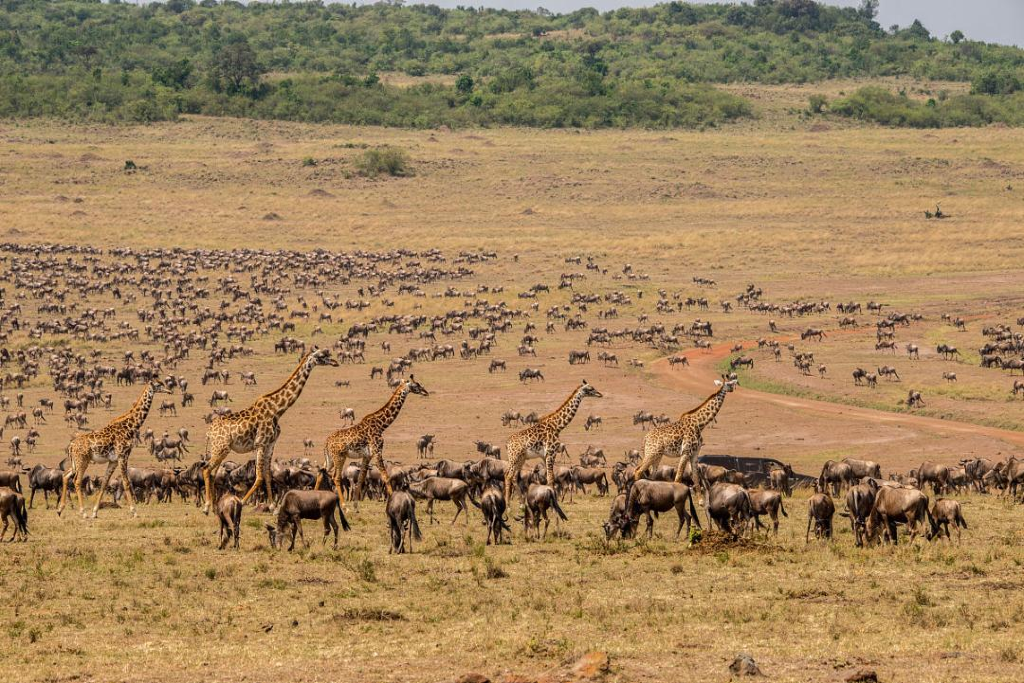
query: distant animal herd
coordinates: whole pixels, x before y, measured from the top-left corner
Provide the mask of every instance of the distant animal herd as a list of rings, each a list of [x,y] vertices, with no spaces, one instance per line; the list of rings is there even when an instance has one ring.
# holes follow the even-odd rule
[[[755,359],[734,343],[728,369],[708,398],[676,418],[638,410],[631,422],[639,427],[643,446],[610,465],[602,450],[589,445],[575,466],[557,463],[569,453],[559,437],[585,401],[603,395],[584,379],[555,410],[544,415],[509,410],[497,417],[512,431],[503,447],[477,440],[478,459],[433,461],[437,437],[425,433],[416,443],[417,465],[385,461],[384,435],[410,396],[431,396],[411,371],[414,365],[466,361],[488,356],[519,323],[518,357],[535,357],[542,338],[532,317],[545,315],[545,335],[562,330],[584,333],[586,347],[568,352],[569,366],[588,365],[595,344],[604,367],[619,367],[610,344],[662,351],[672,369],[690,365],[680,346],[711,350],[712,321],[699,319],[670,326],[639,313],[636,328],[603,326],[642,299],[647,276],[626,263],[609,281],[636,285],[635,294],[583,292],[588,276],[610,277],[593,256],[565,259],[586,270],[561,273],[555,291],[568,290],[568,301],[541,311],[538,296],[552,296],[552,286],[541,282],[518,294],[519,306],[504,301],[504,286],[457,287],[499,256],[491,251],[463,252],[448,258],[438,250],[371,253],[100,249],[76,246],[2,244],[5,287],[0,290],[0,407],[8,411],[1,430],[12,430],[8,472],[0,472],[0,537],[28,539],[28,510],[40,492],[48,509],[52,493],[60,515],[73,495],[85,517],[85,495],[95,495],[90,515],[97,516],[108,494],[115,506],[188,500],[219,519],[220,547],[239,546],[241,516],[251,503],[273,511],[276,523],[265,525],[270,545],[294,547],[304,520],[322,520],[325,543],[349,528],[345,501],[382,500],[392,552],[407,552],[421,537],[416,501],[424,502],[431,523],[439,500],[454,505],[454,521],[478,508],[490,544],[509,541],[510,519],[522,522],[524,538],[546,537],[550,520],[569,521],[563,503],[588,490],[613,500],[603,529],[606,540],[634,538],[643,517],[649,536],[659,513],[677,513],[675,536],[711,526],[732,538],[777,532],[795,485],[811,485],[805,537],[831,538],[839,496],[856,545],[898,541],[899,528],[932,539],[968,528],[955,494],[1001,492],[1018,499],[1024,492],[1024,461],[975,458],[951,466],[927,462],[907,473],[884,476],[877,463],[849,458],[825,463],[816,479],[800,478],[784,463],[757,476],[699,461],[705,432],[739,382],[735,370],[753,370]],[[318,440],[303,438],[304,457],[276,460],[274,450],[281,435],[280,418],[296,403],[315,368],[365,363],[367,341],[372,334],[389,355],[395,338],[428,342],[369,370],[369,382],[383,381],[392,393],[380,408],[359,419],[351,408],[338,406],[344,426],[325,436],[322,462],[310,461]],[[188,466],[130,468],[133,448],[144,443],[157,461],[180,461],[191,452],[189,431],[183,427],[158,437],[144,426],[155,402],[160,418],[174,418],[196,404],[187,377],[175,370],[196,356],[205,357],[199,383],[225,386],[236,375],[244,388],[259,386],[251,369],[232,373],[223,366],[256,354],[253,342],[275,336],[273,351],[299,360],[282,384],[239,409],[227,389],[213,389],[208,400],[206,450]],[[57,401],[48,395],[26,409],[24,389],[39,391],[47,384],[63,403],[65,423],[74,433],[57,468],[23,462],[34,454]],[[831,314],[829,302],[768,303],[754,284],[718,306],[725,315],[739,308],[770,317],[767,328],[777,334],[776,318]],[[981,365],[1024,374],[1024,335],[1003,324],[982,329]],[[909,327],[924,316],[883,310],[884,304],[872,301],[865,308],[877,316],[875,351],[897,353],[896,329]],[[391,313],[398,297],[414,303],[440,282],[451,283],[431,297],[462,301],[443,314]],[[129,409],[100,428],[90,429],[97,410],[113,410],[108,383],[142,389]],[[710,309],[709,298],[658,289],[657,315]],[[756,347],[781,362],[784,343],[799,371],[807,376],[816,363],[814,353],[776,339],[760,338]],[[298,322],[310,338],[325,336],[323,325],[339,325],[351,310],[358,318],[328,347],[297,338]],[[902,381],[896,366],[880,365],[876,372],[854,369],[854,385]],[[860,302],[837,303],[838,330],[859,329]],[[522,383],[549,381],[540,368],[523,367],[517,374]],[[120,354],[121,368],[104,360],[111,344],[136,345]],[[943,342],[935,353],[951,363],[963,356],[957,348]],[[807,326],[799,340],[823,342],[830,332]],[[591,413],[583,422],[584,431],[602,430],[605,418]],[[505,373],[508,362],[490,357],[486,373]],[[921,391],[909,389],[906,406],[924,407]],[[962,316],[942,317],[955,330],[968,330]],[[910,341],[904,346],[910,361],[920,360],[920,347]],[[707,290],[718,286],[711,278],[693,277],[693,284]],[[356,290],[347,301],[328,293],[343,287]],[[643,361],[632,357],[622,373],[643,368]],[[115,306],[88,307],[91,299],[114,300]],[[101,477],[86,474],[92,463],[105,466]],[[1012,394],[1024,394],[1024,381],[1013,381]],[[233,454],[253,456],[242,464],[228,459]],[[956,372],[944,370],[941,378],[956,383]],[[523,466],[533,456],[543,460],[533,468]],[[464,338],[441,344],[437,336]]]

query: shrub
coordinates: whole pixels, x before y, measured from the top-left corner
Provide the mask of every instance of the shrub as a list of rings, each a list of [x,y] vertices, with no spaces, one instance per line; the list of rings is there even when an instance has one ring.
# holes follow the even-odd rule
[[[356,162],[356,167],[360,175],[373,178],[383,175],[398,177],[412,175],[407,154],[400,148],[388,146],[365,150]]]

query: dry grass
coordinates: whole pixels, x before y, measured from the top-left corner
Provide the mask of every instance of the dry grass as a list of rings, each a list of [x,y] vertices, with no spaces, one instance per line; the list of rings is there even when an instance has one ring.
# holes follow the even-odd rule
[[[723,340],[751,340],[766,333],[766,318],[745,313],[654,313],[657,287],[724,300],[756,281],[770,300],[881,300],[928,317],[898,337],[927,349],[942,341],[975,348],[982,324],[1015,319],[1021,308],[1024,145],[1017,129],[894,131],[800,120],[780,113],[807,104],[804,88],[764,89],[761,121],[709,132],[405,131],[201,119],[139,129],[10,122],[0,125],[0,240],[77,242],[103,245],[363,249],[487,248],[502,255],[463,284],[504,284],[507,298],[537,282],[556,284],[567,254],[594,253],[608,275],[591,274],[581,290],[647,292],[608,327],[632,326],[641,312],[672,324],[710,317]],[[1016,680],[1023,606],[1016,578],[1023,560],[1018,509],[996,498],[969,497],[964,509],[971,527],[959,549],[942,543],[858,551],[844,528],[834,544],[804,546],[804,501],[792,500],[779,542],[689,550],[672,539],[608,545],[597,535],[610,501],[582,496],[569,506],[565,533],[542,542],[485,549],[477,515],[468,528],[434,524],[412,556],[388,556],[382,506],[372,502],[356,513],[338,551],[271,552],[261,527],[265,516],[246,511],[242,552],[216,552],[214,522],[182,504],[144,508],[137,521],[110,509],[94,524],[37,510],[31,516],[32,542],[5,546],[0,563],[7,637],[0,647],[0,671],[13,681],[281,680],[439,681],[469,670],[539,676],[594,648],[611,652],[614,681],[722,680],[736,651],[750,651],[773,681],[839,680],[855,665],[876,669],[883,681]],[[411,462],[418,434],[438,434],[438,457],[471,458],[472,440],[505,441],[497,416],[505,409],[542,410],[557,403],[582,374],[607,395],[580,412],[603,415],[604,428],[587,434],[576,424],[564,434],[573,455],[592,443],[615,457],[641,440],[629,416],[639,408],[676,415],[700,396],[675,389],[653,372],[624,366],[632,355],[649,362],[664,354],[625,343],[614,348],[622,367],[567,368],[564,353],[583,344],[585,333],[560,330],[538,346],[541,358],[518,361],[512,334],[494,354],[509,361],[508,374],[487,376],[486,360],[422,365],[416,372],[433,396],[410,401],[388,436],[388,456]],[[745,402],[740,390],[707,434],[705,451],[779,457],[808,472],[835,455],[871,456],[889,469],[1011,451],[1000,438],[966,434],[950,440],[925,431]],[[869,393],[849,386],[849,370],[893,361],[874,352],[871,330],[809,345],[830,368],[828,379],[801,378],[788,362],[777,365],[758,355],[751,381],[839,401],[870,401],[890,410],[911,385],[924,391],[932,414],[1019,428],[1019,412],[1003,373],[925,358],[914,364],[896,357],[904,382]],[[299,404],[284,419],[278,457],[299,456],[306,436],[321,444],[344,405],[362,414],[382,402],[383,385],[367,381],[367,365],[316,372]],[[357,176],[354,162],[367,146],[395,145],[408,151],[416,177],[372,180]],[[276,384],[292,367],[261,340],[257,355],[229,367],[258,373],[259,388],[229,387],[238,406]],[[441,312],[460,302],[397,296],[395,310],[379,304],[324,329],[330,340],[358,319],[394,312]],[[30,461],[57,462],[71,433],[56,417]],[[202,443],[202,404],[174,419],[150,418],[157,432],[185,424]],[[834,324],[834,315],[781,321],[783,336]],[[513,377],[526,364],[544,369],[548,382],[525,388]],[[955,333],[937,318],[944,312],[973,316],[968,333]],[[626,261],[652,278],[640,283],[612,279]],[[719,289],[702,293],[691,284],[693,274],[717,277]],[[940,201],[951,220],[925,222],[922,211]],[[51,392],[43,380],[26,389],[26,405]],[[541,309],[568,301],[567,292],[540,296]],[[204,360],[194,356],[179,372],[196,378]],[[368,364],[382,364],[388,355],[368,345]],[[135,390],[115,389],[115,405],[126,406]],[[944,387],[943,369],[956,370],[960,384]],[[100,308],[113,304],[101,295],[80,304]],[[118,347],[104,350],[103,362],[119,363]],[[354,298],[357,282],[331,296]],[[397,353],[419,341],[394,341]],[[124,173],[127,158],[141,170]]]

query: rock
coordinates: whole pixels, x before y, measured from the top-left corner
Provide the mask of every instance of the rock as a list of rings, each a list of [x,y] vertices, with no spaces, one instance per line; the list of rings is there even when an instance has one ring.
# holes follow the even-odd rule
[[[467,673],[460,677],[457,683],[491,683],[490,679],[485,675],[477,673]]]
[[[584,655],[572,666],[571,671],[575,677],[585,679],[594,679],[600,677],[609,672],[610,668],[610,662],[608,654],[605,652],[594,651]]]
[[[764,676],[754,660],[748,653],[739,653],[729,667],[729,669],[734,676]]]
[[[844,680],[848,683],[878,683],[879,680],[876,671],[869,669],[860,669],[848,675]]]

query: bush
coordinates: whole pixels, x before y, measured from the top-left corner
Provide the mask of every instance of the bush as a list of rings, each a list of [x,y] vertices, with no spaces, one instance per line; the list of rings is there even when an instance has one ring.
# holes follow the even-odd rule
[[[407,154],[404,150],[396,147],[384,146],[364,151],[356,161],[356,167],[360,175],[373,178],[383,175],[398,177],[412,175]]]
[[[882,87],[870,86],[862,88],[845,98],[832,102],[830,110],[837,115],[899,127],[931,128],[965,126],[983,126],[998,122],[1014,126],[1024,125],[1024,93],[1006,96],[968,95],[951,96],[944,100],[930,100],[926,103],[910,99],[904,94],[897,95]]]

